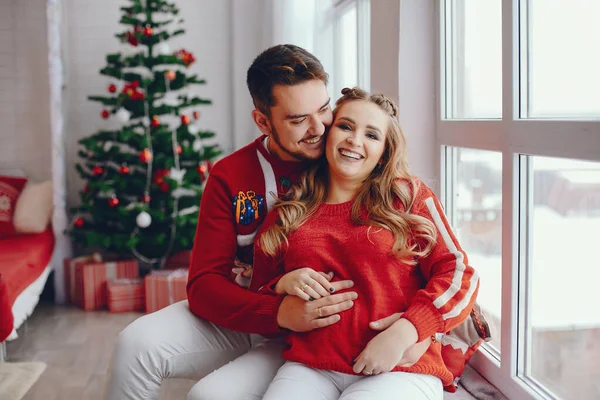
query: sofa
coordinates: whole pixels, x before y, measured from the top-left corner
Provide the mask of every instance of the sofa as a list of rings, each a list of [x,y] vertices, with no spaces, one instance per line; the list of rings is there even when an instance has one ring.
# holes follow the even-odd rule
[[[29,180],[19,171],[0,171],[0,343],[17,338],[17,330],[32,313],[38,302],[52,268],[51,261],[55,246],[55,235],[50,222],[52,213],[52,182],[35,183]]]

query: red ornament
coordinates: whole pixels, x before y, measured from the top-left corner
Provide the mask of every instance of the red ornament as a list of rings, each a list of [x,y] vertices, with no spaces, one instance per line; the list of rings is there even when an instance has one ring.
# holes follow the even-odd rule
[[[108,87],[108,91],[111,93],[115,93],[117,91],[117,87],[113,84],[110,84]]]
[[[164,180],[163,178],[169,174],[169,170],[157,168],[154,174],[153,181],[155,184],[159,184],[163,182]]]
[[[116,196],[112,196],[108,201],[109,206],[111,207],[115,207],[119,204],[119,200]]]
[[[142,150],[139,155],[139,160],[145,163],[149,163],[152,159],[153,158],[152,153],[149,149],[145,148],[147,149]]]
[[[197,119],[195,120],[199,119],[200,115],[201,114],[197,111],[194,111],[193,114],[194,119]]]
[[[176,147],[177,154],[180,154],[178,155],[182,154],[182,149],[181,145],[178,144]]]
[[[88,193],[89,191],[89,186],[86,184],[83,189],[84,194],[85,193]]]
[[[121,173],[119,174],[129,174],[130,170],[130,168],[125,164],[123,164],[120,168],[119,172]]]
[[[188,67],[195,61],[193,54],[183,49],[174,53],[174,56],[183,61],[187,68]]]
[[[170,70],[166,72],[165,73],[166,78],[172,81],[176,79],[176,75],[175,71]]]
[[[104,110],[101,112],[101,116],[104,120],[105,119],[109,118],[110,114],[108,110]]]
[[[190,117],[187,115],[182,115],[181,118],[181,123],[184,125],[189,125],[190,121]]]
[[[200,177],[200,181],[203,182],[206,180],[206,173],[208,172],[208,168],[206,164],[201,162],[196,169]]]
[[[169,184],[165,181],[164,181],[160,183],[159,188],[162,192],[166,192],[165,193],[169,191]]]
[[[152,36],[153,32],[153,31],[152,27],[148,26],[146,26],[143,31],[144,35],[147,36]]]
[[[155,128],[159,126],[160,125],[160,121],[157,116],[153,116],[151,122],[151,126]]]
[[[127,32],[126,34],[126,38],[127,42],[133,46],[138,46],[139,42],[137,36],[138,28],[137,26],[133,32]]]
[[[146,194],[147,195],[142,196],[142,202],[146,203],[150,203],[151,199],[151,196]]]
[[[133,82],[125,84],[121,92],[122,94],[126,94],[131,100],[140,100],[145,98],[145,94],[139,90],[140,81],[133,81]]]
[[[92,170],[93,175],[98,176],[102,174],[103,174],[104,171],[102,167],[98,166],[95,166]]]
[[[83,218],[79,217],[74,221],[74,225],[78,228],[82,228],[84,226],[85,222]]]

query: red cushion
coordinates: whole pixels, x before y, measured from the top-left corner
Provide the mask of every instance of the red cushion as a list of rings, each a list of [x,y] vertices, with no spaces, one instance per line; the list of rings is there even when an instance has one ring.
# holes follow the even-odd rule
[[[0,176],[0,237],[12,236],[16,234],[13,222],[14,213],[17,200],[27,181],[27,178]]]

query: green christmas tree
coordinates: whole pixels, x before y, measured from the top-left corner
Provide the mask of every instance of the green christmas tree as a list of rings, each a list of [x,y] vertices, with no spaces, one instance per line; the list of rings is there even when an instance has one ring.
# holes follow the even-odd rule
[[[160,268],[169,254],[192,248],[197,220],[197,213],[203,186],[211,167],[211,161],[221,153],[218,145],[204,142],[216,134],[198,128],[200,114],[196,106],[211,104],[210,100],[187,96],[185,89],[205,81],[187,73],[187,69],[195,60],[193,54],[183,49],[171,51],[166,41],[185,32],[179,28],[183,20],[178,17],[179,9],[171,2],[159,0],[130,0],[130,6],[120,8],[123,13],[120,22],[127,30],[115,36],[133,48],[128,56],[121,53],[108,54],[106,58],[107,65],[99,72],[108,78],[108,96],[90,96],[89,99],[104,105],[100,113],[104,119],[118,119],[120,128],[115,130],[103,130],[79,141],[83,148],[78,153],[82,160],[76,167],[79,175],[88,182],[80,193],[81,205],[71,209],[73,217],[69,232],[76,243],[85,249],[98,249],[123,256],[133,255],[143,262]]]

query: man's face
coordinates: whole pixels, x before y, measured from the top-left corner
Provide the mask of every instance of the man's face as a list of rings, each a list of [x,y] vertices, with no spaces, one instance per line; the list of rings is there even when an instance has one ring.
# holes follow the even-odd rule
[[[271,116],[269,120],[271,129],[271,139],[269,145],[269,150],[275,153],[281,160],[294,161],[315,160],[323,155],[325,142],[324,135],[332,122],[332,112],[326,86],[321,80],[312,80],[300,84],[291,86],[285,85],[278,85],[273,88],[273,93],[276,105],[271,108]]]

